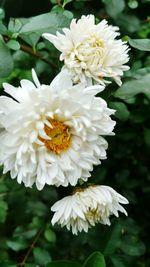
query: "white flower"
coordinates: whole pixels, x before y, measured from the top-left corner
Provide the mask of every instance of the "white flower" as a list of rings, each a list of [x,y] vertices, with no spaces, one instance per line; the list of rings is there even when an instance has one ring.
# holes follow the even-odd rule
[[[73,195],[66,197],[56,202],[50,209],[55,213],[52,219],[52,224],[59,223],[61,227],[66,226],[68,230],[72,229],[73,234],[77,234],[79,232],[83,231],[88,232],[88,228],[90,228],[97,223],[101,223],[106,225],[110,225],[110,221],[109,219],[110,215],[114,215],[117,217],[119,216],[118,211],[119,211],[127,215],[127,213],[123,207],[118,203],[124,204],[128,204],[128,200],[110,187],[106,186],[90,186],[83,190],[79,188]]]
[[[5,92],[14,97],[0,96],[0,127],[2,131],[0,134],[0,164],[4,166],[4,173],[10,170],[11,178],[17,178],[18,183],[22,182],[27,186],[31,187],[35,182],[38,189],[41,190],[45,184],[59,186],[76,185],[79,178],[85,181],[88,179],[93,168],[93,164],[99,164],[101,159],[106,159],[107,141],[100,135],[112,135],[115,122],[111,120],[110,116],[115,111],[108,108],[106,103],[101,97],[95,97],[96,93],[101,91],[103,87],[99,85],[85,88],[83,83],[73,86],[70,75],[65,71],[61,72],[52,82],[50,85],[40,85],[37,76],[33,70],[33,77],[35,84],[27,80],[21,80],[21,86],[16,88],[9,84],[4,83]]]
[[[96,25],[95,23],[95,19],[93,15],[89,15],[87,16],[82,16],[77,22],[74,18],[70,25],[70,29],[66,28],[62,29],[64,34],[57,32],[56,36],[48,33],[44,33],[43,36],[48,40],[55,45],[55,46],[61,53],[60,60],[64,60],[65,67],[69,69],[73,76],[76,83],[79,80],[83,81],[86,77],[95,79],[99,83],[103,84],[107,82],[105,78],[109,77],[114,79],[118,85],[121,85],[121,81],[120,77],[123,75],[123,71],[129,70],[129,66],[123,65],[129,61],[128,53],[128,47],[124,41],[115,39],[120,34],[118,33],[119,27],[108,26],[107,21],[103,20]]]

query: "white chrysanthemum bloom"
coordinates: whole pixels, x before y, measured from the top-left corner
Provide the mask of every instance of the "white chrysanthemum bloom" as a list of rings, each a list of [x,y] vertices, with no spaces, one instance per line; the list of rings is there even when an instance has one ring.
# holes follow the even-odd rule
[[[107,141],[100,135],[112,135],[112,133],[115,123],[110,117],[114,110],[107,108],[107,104],[101,97],[95,97],[96,93],[102,91],[103,87],[99,85],[85,88],[83,83],[73,86],[71,76],[65,71],[61,72],[52,82],[50,85],[41,85],[34,71],[33,72],[33,77],[35,85],[31,82],[27,80],[21,80],[21,86],[17,88],[9,84],[4,83],[5,92],[14,97],[0,96],[0,127],[2,131],[0,135],[0,164],[4,166],[4,173],[10,170],[11,178],[17,178],[18,183],[24,182],[25,186],[30,187],[35,183],[38,189],[41,190],[45,184],[59,186],[76,185],[80,177],[85,182],[90,175],[94,165],[100,164],[100,159],[106,159]]]
[[[122,73],[130,68],[124,64],[128,62],[129,59],[128,54],[129,47],[121,39],[117,41],[116,37],[120,35],[118,32],[119,28],[118,27],[108,26],[107,21],[103,20],[96,25],[95,22],[95,18],[92,14],[87,16],[82,16],[77,22],[73,19],[70,25],[70,29],[66,28],[62,29],[64,34],[57,32],[56,36],[48,33],[44,33],[43,36],[48,40],[55,45],[55,46],[61,53],[60,60],[64,61],[65,66],[69,69],[73,76],[75,82],[82,81],[87,77],[92,78],[99,83],[104,85],[106,81],[105,78],[112,78],[116,81],[118,85],[121,85],[121,81],[120,77],[124,74]]]
[[[114,215],[117,217],[119,216],[118,211],[119,211],[127,215],[127,213],[123,207],[119,204],[128,204],[128,200],[110,187],[106,186],[98,186],[90,186],[85,189],[79,189],[72,195],[64,198],[56,202],[50,209],[55,213],[52,219],[52,224],[59,223],[61,227],[66,226],[68,230],[72,230],[73,234],[77,234],[79,232],[83,231],[88,232],[88,228],[90,228],[97,223],[101,223],[106,225],[110,225],[110,221],[109,219],[110,215]]]

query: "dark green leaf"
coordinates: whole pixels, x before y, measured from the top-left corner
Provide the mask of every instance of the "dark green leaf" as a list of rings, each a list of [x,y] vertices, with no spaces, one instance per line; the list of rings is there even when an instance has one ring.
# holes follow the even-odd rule
[[[40,34],[45,33],[43,32],[55,33],[57,29],[58,31],[62,29],[62,27],[68,26],[70,21],[67,17],[62,14],[61,15],[53,13],[46,13],[44,14],[30,18],[28,22],[23,26],[20,32],[20,33],[25,34],[27,34],[33,32],[37,32]]]
[[[116,110],[115,115],[117,118],[123,121],[124,121],[128,120],[130,113],[128,110],[127,106],[123,103],[121,102],[111,102],[109,106],[114,109]]]
[[[7,47],[8,47],[13,50],[19,50],[20,49],[20,45],[19,42],[18,42],[15,40],[11,40],[7,42]]]
[[[138,94],[141,93],[145,94],[150,100],[150,84],[149,86],[150,80],[150,74],[148,74],[144,76],[141,79],[137,79],[129,81],[125,83],[116,91],[114,95],[117,97],[126,100],[124,99],[129,99]]]
[[[129,0],[128,5],[131,9],[134,9],[138,7],[138,2],[135,0]]]
[[[106,10],[108,14],[112,17],[117,17],[117,15],[121,13],[124,9],[125,8],[125,4],[124,0],[103,0],[103,1],[106,6]]]
[[[99,252],[95,252],[89,256],[83,265],[83,267],[106,267],[105,260],[103,254],[102,254]]]
[[[127,265],[123,258],[118,255],[113,255],[112,257],[111,255],[111,260],[113,264],[114,267],[127,267]]]
[[[81,267],[81,265],[79,263],[71,261],[54,261],[46,265],[46,267]]]
[[[150,145],[150,129],[149,128],[145,128],[144,131],[144,138],[145,142],[149,147]]]
[[[67,12],[60,7],[57,8],[61,9],[61,14],[54,13],[54,12],[44,14],[30,18],[24,22],[24,24],[20,31],[20,37],[26,42],[32,46],[35,47],[42,34],[43,33],[47,32],[48,33],[56,33],[56,31],[59,31],[64,27],[68,26],[70,22],[70,18],[64,13]]]
[[[135,48],[142,51],[150,51],[150,39],[133,39],[129,38],[128,40],[130,45]]]
[[[122,13],[122,15],[121,13],[117,19],[117,25],[118,25],[125,30],[127,31],[125,32],[132,32],[130,33],[138,31],[140,27],[140,22],[138,18],[137,17],[137,16]]]
[[[37,247],[33,249],[33,252],[35,260],[36,263],[41,265],[43,266],[44,264],[44,266],[50,262],[51,262],[51,258],[50,254],[47,250],[39,248],[40,247]]]
[[[0,199],[0,221],[1,223],[5,221],[7,214],[8,205],[7,204],[5,201]]]
[[[123,242],[121,244],[120,248],[125,254],[133,256],[140,256],[144,254],[145,252],[145,247],[144,242],[143,244],[140,240],[139,241],[137,237],[133,236],[126,236],[125,238],[124,236]]]
[[[40,34],[35,32],[30,32],[32,33],[24,34],[20,35],[21,39],[23,39],[23,41],[24,41],[28,44],[33,47],[35,47],[40,38]]]
[[[20,239],[15,238],[11,240],[8,240],[7,243],[8,247],[12,249],[14,251],[18,251],[23,250],[28,247],[28,243],[24,240],[20,238]]]
[[[22,238],[29,239],[33,238],[36,234],[38,230],[35,228],[32,229],[31,227],[31,230],[29,226],[29,229],[26,229],[20,226],[18,226],[15,230],[13,236],[13,237],[17,237],[16,238],[21,236]]]
[[[32,264],[28,263],[23,266],[25,267],[37,267],[37,264]]]
[[[52,242],[52,243],[56,242],[56,236],[54,231],[53,231],[49,228],[47,228],[44,233],[45,238],[48,242]]]
[[[113,254],[115,251],[119,246],[121,241],[121,237],[122,225],[119,223],[115,223],[115,224],[110,227],[112,228],[107,229],[107,230],[104,237],[103,244],[103,251],[104,255],[108,256],[109,255]]]
[[[109,255],[114,253],[115,249],[119,247],[120,243],[121,233],[122,228],[121,224],[117,223],[115,224],[114,224],[112,228],[107,230],[107,234],[106,234],[104,242],[105,242],[104,255]]]
[[[7,28],[6,27],[2,22],[1,20],[0,22],[0,34],[5,34],[7,32]]]
[[[5,43],[4,43],[2,39],[0,39],[0,77],[7,77],[11,72],[13,68],[13,59],[8,48]]]
[[[18,19],[11,18],[8,25],[8,29],[11,33],[15,33],[19,32],[20,28],[21,30],[22,25],[21,21]]]
[[[8,189],[6,185],[6,183],[5,185],[1,179],[0,182],[0,193],[4,194],[2,193],[6,193]],[[1,194],[0,194],[0,195],[1,195]]]
[[[0,20],[4,19],[5,15],[5,12],[3,8],[0,8]]]

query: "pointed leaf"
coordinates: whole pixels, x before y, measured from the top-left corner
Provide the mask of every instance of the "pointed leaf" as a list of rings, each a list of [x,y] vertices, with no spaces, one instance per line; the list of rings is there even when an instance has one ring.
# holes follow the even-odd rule
[[[11,72],[13,68],[13,59],[10,52],[8,47],[6,45],[2,39],[0,39],[0,77],[7,77]]]
[[[142,51],[150,51],[150,39],[133,39],[129,38],[128,40],[130,45],[135,48]]]
[[[128,99],[129,99],[138,94],[141,93],[145,94],[150,100],[150,74],[146,74],[148,75],[145,75],[141,78],[140,79],[136,79],[126,82],[115,92],[114,96],[125,100]]]
[[[89,256],[83,265],[83,267],[106,267],[105,260],[103,254],[102,254],[99,252],[95,252]]]

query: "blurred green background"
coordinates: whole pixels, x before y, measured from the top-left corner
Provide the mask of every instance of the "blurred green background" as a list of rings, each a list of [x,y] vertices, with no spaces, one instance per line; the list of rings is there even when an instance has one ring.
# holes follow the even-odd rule
[[[98,225],[90,230],[88,234],[81,234],[74,236],[68,231],[57,226],[53,228],[50,223],[51,217],[50,206],[58,199],[69,193],[73,188],[60,188],[56,190],[54,187],[47,186],[39,193],[36,188],[29,189],[17,184],[16,180],[10,179],[9,174],[3,175],[1,166],[0,191],[0,267],[14,267],[19,266],[32,267],[43,266],[56,267],[50,261],[57,260],[71,260],[83,263],[88,255],[98,250],[104,254],[107,267],[150,267],[150,240],[149,236],[150,218],[149,206],[150,200],[150,80],[150,43],[145,47],[142,43],[132,45],[130,52],[130,60],[129,64],[131,68],[124,76],[121,89],[114,82],[100,95],[108,101],[108,106],[117,109],[114,119],[118,122],[115,128],[115,136],[107,139],[109,143],[108,158],[99,166],[94,168],[90,182],[109,185],[129,199],[130,203],[127,208],[129,216],[127,218],[122,215],[117,219],[112,217],[112,226]],[[59,71],[62,65],[59,61],[59,53],[53,46],[39,36],[46,31],[54,32],[69,24],[74,15],[77,19],[83,14],[95,14],[97,21],[106,18],[112,24],[120,27],[121,35],[127,41],[128,36],[132,39],[150,39],[150,1],[122,0],[56,1],[42,0],[0,0],[0,30],[1,38],[5,41],[0,48],[0,78],[1,94],[3,94],[2,83],[6,81],[18,86],[20,78],[31,79],[31,67],[35,68],[42,82],[49,83]],[[35,16],[51,11],[46,22],[45,17],[37,17],[36,21],[30,20],[31,24],[26,32],[21,30],[22,25],[29,23],[29,17]],[[98,265],[88,265],[87,267],[102,267]],[[63,267],[76,266],[72,265],[60,265]],[[18,21],[9,18],[20,18]],[[66,4],[64,9],[62,3]]]

